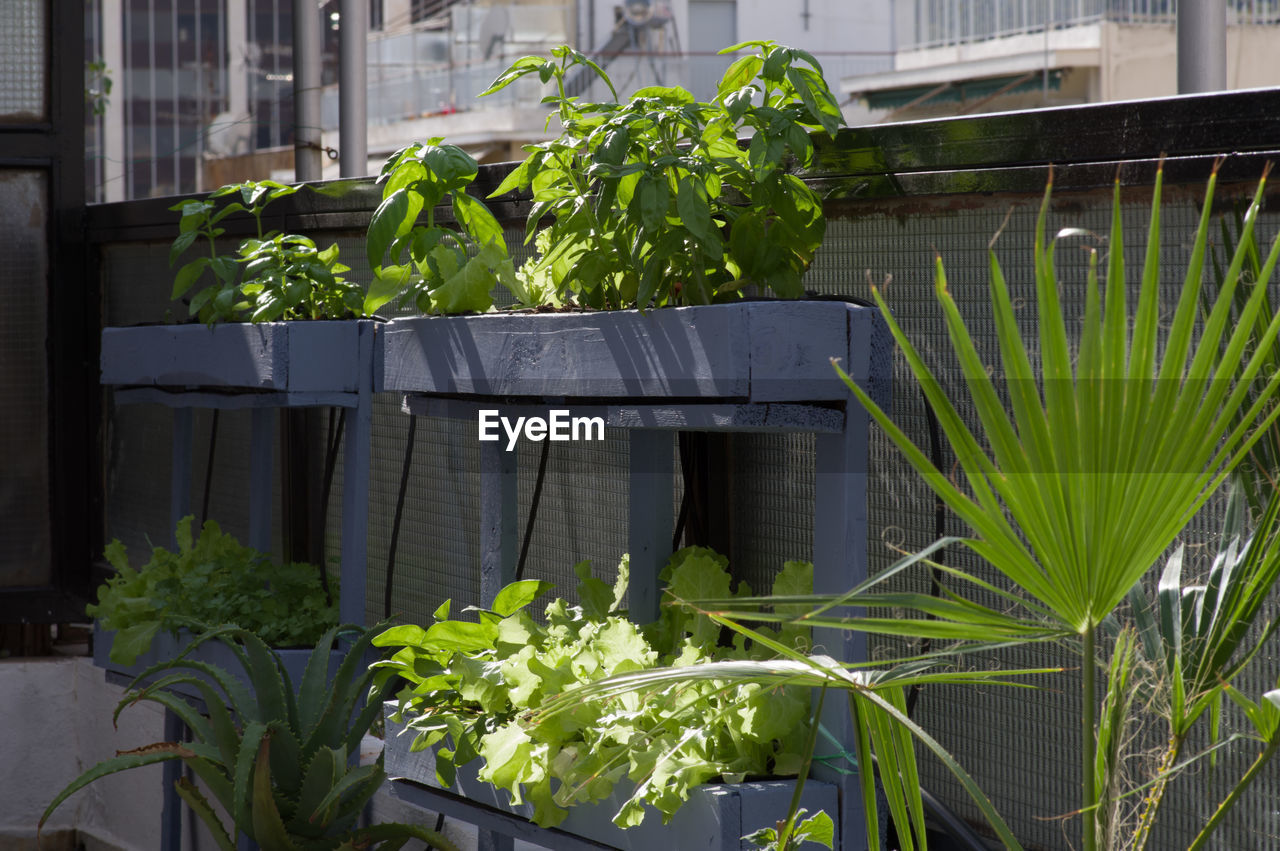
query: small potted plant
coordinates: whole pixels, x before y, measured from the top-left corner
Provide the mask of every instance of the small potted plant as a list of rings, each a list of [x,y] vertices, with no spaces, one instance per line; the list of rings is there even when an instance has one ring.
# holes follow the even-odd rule
[[[641,628],[627,618],[628,560],[624,557],[613,588],[592,575],[588,561],[577,565],[579,605],[558,598],[549,604],[540,623],[526,609],[551,586],[528,579],[507,586],[476,620],[457,619],[446,602],[428,626],[396,625],[373,639],[373,645],[397,649],[374,667],[407,683],[398,703],[389,702],[385,765],[394,782],[449,790],[470,800],[620,848],[656,847],[663,842],[675,848],[709,847],[736,829],[735,837],[784,819],[814,739],[808,687],[762,689],[746,682],[727,689],[710,680],[608,702],[580,703],[568,710],[548,711],[553,704],[571,703],[575,687],[629,671],[638,674],[663,666],[776,658],[775,643],[808,649],[808,628],[791,625],[721,645],[721,626],[707,615],[676,605],[666,606],[661,619]],[[725,559],[709,550],[691,547],[674,554],[664,574],[669,600],[704,593],[734,594]],[[812,564],[788,561],[773,584],[774,594],[803,596],[812,590]],[[808,807],[837,812],[835,786],[811,782],[802,791]]]
[[[169,259],[175,267],[187,252],[203,246],[208,252],[185,262],[176,271],[172,297],[183,300],[191,319],[188,323],[104,328],[101,339],[101,384],[114,386],[113,402],[161,404],[174,409],[174,460],[170,485],[173,518],[185,515],[190,488],[191,408],[251,409],[250,544],[262,550],[270,548],[274,408],[332,406],[342,409],[338,430],[346,426],[346,409],[354,413],[343,444],[346,479],[343,500],[342,580],[349,597],[340,602],[342,618],[353,622],[362,617],[365,563],[365,525],[376,323],[365,317],[363,288],[342,276],[349,268],[339,262],[337,244],[321,249],[307,236],[263,229],[263,215],[270,204],[300,190],[271,180],[224,186],[203,199],[188,199],[170,208],[181,215]],[[228,217],[238,213],[253,219],[253,229],[232,254],[219,252]]]
[[[592,69],[613,89],[605,72],[570,47],[557,48],[551,58],[524,57],[497,78],[490,93],[531,74],[556,87],[550,98],[563,133],[552,141],[526,147],[529,155],[492,194],[530,193],[527,239],[536,243],[538,254],[516,272],[507,258],[501,229],[480,202],[465,195],[475,167],[439,141],[401,151],[383,169],[384,199],[369,225],[368,248],[379,300],[411,301],[426,313],[481,312],[481,316],[395,319],[384,332],[379,389],[409,392],[559,398],[671,397],[762,402],[845,399],[846,394],[827,366],[831,357],[860,362],[853,351],[873,338],[871,311],[835,302],[742,301],[750,289],[791,300],[804,295],[801,279],[825,233],[821,198],[788,168],[811,161],[811,129],[834,135],[841,122],[840,111],[811,54],[763,41],[728,48],[757,50],[732,62],[712,103],[700,103],[679,87],[645,87],[624,102],[582,103],[566,94],[565,78],[580,65]],[[490,313],[489,290],[500,281],[521,306],[559,309]],[[436,225],[429,211],[447,198],[461,231],[448,232]]]
[[[361,355],[360,336],[372,336],[372,324],[346,321],[363,317],[363,288],[341,276],[349,268],[339,262],[337,243],[320,250],[308,236],[263,230],[263,213],[271,202],[297,192],[300,188],[267,180],[224,186],[203,199],[184,200],[170,209],[180,214],[179,231],[169,254],[173,266],[189,251],[205,245],[208,252],[186,262],[175,274],[173,299],[183,299],[192,323],[103,329],[101,357],[103,385],[237,388],[298,393],[356,392],[371,354]],[[234,253],[219,253],[218,239],[226,233],[225,220],[234,213],[249,213],[255,224],[254,234],[243,239]]]
[[[180,776],[175,791],[210,832],[219,850],[234,851],[241,835],[265,850],[333,851],[342,848],[398,848],[413,837],[444,851],[457,851],[445,837],[425,827],[399,824],[358,825],[363,810],[385,779],[381,758],[369,765],[354,761],[362,739],[382,711],[379,688],[369,694],[374,674],[365,664],[371,632],[352,627],[327,629],[310,652],[311,660],[297,679],[274,660],[267,645],[253,632],[224,626],[198,636],[183,654],[145,669],[115,711],[149,700],[176,714],[190,728],[192,739],[185,742],[158,742],[117,754],[84,772],[57,795],[42,814],[41,826],[69,796],[106,775],[156,763],[181,760],[201,783]],[[206,645],[219,645],[227,665],[195,662],[192,655]],[[336,664],[324,664],[332,651],[340,657]]]
[[[97,602],[87,607],[87,613],[95,619],[94,662],[107,670],[132,677],[148,667],[181,656],[197,634],[212,626],[233,625],[248,630],[271,646],[297,678],[311,655],[308,649],[325,631],[338,624],[337,585],[323,582],[315,566],[303,564],[278,564],[223,532],[215,521],[207,521],[197,537],[193,532],[191,515],[179,522],[176,532],[177,551],[155,546],[147,563],[136,569],[130,565],[125,547],[117,540],[108,545],[104,555],[117,572],[99,588]],[[218,642],[210,642],[203,647],[223,657],[205,660],[226,665],[230,658]],[[202,651],[195,651],[195,658],[205,659]]]

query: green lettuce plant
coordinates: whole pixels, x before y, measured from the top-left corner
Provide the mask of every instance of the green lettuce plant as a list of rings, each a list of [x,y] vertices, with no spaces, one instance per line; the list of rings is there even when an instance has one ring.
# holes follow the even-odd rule
[[[200,240],[207,244],[208,253],[189,261],[177,270],[171,297],[175,300],[189,296],[189,314],[208,324],[233,321],[259,322],[294,319],[343,319],[365,315],[362,287],[340,276],[350,268],[338,262],[339,249],[335,242],[321,251],[308,236],[263,230],[262,213],[272,201],[294,194],[302,187],[266,180],[222,186],[203,199],[184,200],[169,209],[181,213],[179,232],[170,249],[170,266]],[[242,240],[235,254],[218,254],[217,239],[226,232],[221,224],[226,217],[237,212],[250,214],[256,223],[256,235]],[[212,281],[202,288],[198,285],[211,277]]]
[[[734,782],[748,776],[795,775],[801,766],[808,730],[808,690],[746,683],[727,688],[711,681],[651,693],[643,702],[632,698],[547,711],[558,695],[571,696],[578,684],[667,665],[766,658],[777,654],[769,643],[807,649],[807,628],[787,627],[756,640],[739,639],[729,646],[720,646],[720,626],[697,612],[669,605],[657,622],[640,628],[628,620],[622,607],[628,579],[625,558],[613,588],[591,575],[589,562],[578,564],[580,606],[558,599],[547,606],[545,622],[536,621],[525,608],[549,587],[545,582],[521,581],[502,589],[490,609],[476,611],[477,620],[451,620],[448,602],[438,610],[430,627],[394,626],[373,640],[375,645],[398,648],[392,657],[377,666],[408,681],[400,709],[415,737],[414,750],[434,746],[439,783],[452,785],[457,767],[481,758],[480,778],[508,791],[515,802],[531,801],[537,823],[552,826],[567,816],[567,807],[608,797],[618,783],[629,781],[635,788],[613,821],[624,828],[641,822],[647,802],[669,819],[695,786],[720,776]],[[732,588],[724,559],[707,550],[690,547],[674,555],[664,574],[669,595],[729,594]],[[812,588],[812,565],[789,561],[774,584],[776,594],[804,593]],[[699,720],[693,727],[685,723],[693,713]]]
[[[733,631],[735,646],[744,640],[776,654],[774,659],[696,660],[611,676],[578,685],[544,704],[530,719],[534,724],[553,723],[560,713],[581,711],[581,706],[626,699],[649,700],[651,695],[709,683],[725,691],[748,684],[768,690],[782,686],[844,691],[849,696],[849,709],[857,735],[854,745],[870,850],[881,848],[876,782],[884,794],[902,849],[925,848],[925,818],[913,743],[922,744],[952,772],[1007,848],[1020,848],[1012,832],[970,775],[929,733],[909,718],[906,708],[906,691],[926,684],[1028,686],[1024,678],[1056,673],[1062,669],[982,670],[956,663],[961,652],[1002,645],[1012,636],[1041,641],[1052,636],[1042,625],[1010,619],[999,611],[958,599],[942,600],[941,612],[952,604],[985,623],[984,641],[908,659],[847,664],[826,656],[808,654],[803,646],[776,640],[776,630],[808,629],[815,627],[869,629],[862,619],[846,617],[830,610],[848,606],[874,606],[899,611],[927,601],[928,595],[874,593],[875,586],[925,559],[946,541],[900,560],[886,572],[837,597],[793,592],[757,597],[708,589],[714,596],[670,598],[664,603],[694,611],[713,625]],[[870,631],[955,639],[955,623],[904,619],[880,618]],[[784,851],[799,843],[799,794],[794,796],[789,818],[771,833],[752,834]],[[696,710],[681,715],[676,723],[694,727],[704,722]],[[806,743],[803,759],[812,759],[815,738]],[[820,836],[822,819],[809,827]]]
[[[800,808],[781,826],[762,828],[742,838],[744,842],[749,842],[761,851],[784,851],[807,842],[816,843],[832,849],[834,840],[834,824],[829,815],[821,811],[809,817],[806,809]]]
[[[155,635],[162,630],[176,634],[180,629],[202,630],[209,626],[233,624],[253,632],[273,647],[308,646],[337,622],[337,607],[321,583],[316,567],[305,564],[276,564],[260,552],[244,546],[209,519],[197,538],[192,535],[193,516],[181,519],[176,530],[177,552],[155,546],[148,562],[138,569],[131,567],[125,547],[117,539],[106,547],[105,557],[118,572],[98,588],[97,603],[86,606],[87,615],[97,618],[105,629],[115,631],[110,657],[116,664],[131,665],[149,648]]]
[[[372,766],[355,763],[362,739],[381,711],[382,687],[373,687],[375,673],[364,664],[372,632],[353,627],[328,629],[316,644],[297,688],[276,656],[258,636],[245,630],[223,627],[201,634],[181,656],[152,666],[139,675],[116,708],[115,715],[143,700],[153,702],[176,714],[191,731],[191,741],[155,743],[124,752],[87,770],[58,794],[41,815],[41,827],[69,796],[106,775],[166,761],[181,760],[202,783],[203,789],[184,777],[176,782],[176,792],[210,831],[219,850],[234,851],[238,834],[244,834],[265,851],[352,851],[369,848],[397,849],[410,839],[420,839],[443,851],[457,851],[447,839],[426,827],[398,824],[356,826],[365,806],[385,780],[381,756]],[[243,672],[231,671],[190,658],[195,647],[214,640],[228,646]],[[343,657],[330,676],[331,649],[342,648]],[[195,690],[201,700],[186,697],[171,690],[175,685]],[[226,823],[213,808],[210,795],[231,820]]]
[[[529,155],[490,196],[523,189],[533,194],[526,242],[538,235],[539,254],[521,270],[530,290],[554,291],[559,302],[601,308],[702,304],[740,297],[742,288],[753,285],[783,297],[802,296],[801,278],[826,230],[820,200],[811,188],[787,169],[792,162],[808,166],[814,150],[809,131],[820,129],[833,137],[843,118],[816,59],[806,51],[757,40],[725,48],[724,54],[752,47],[756,52],[733,61],[720,82],[715,100],[701,104],[683,87],[647,87],[620,103],[608,75],[590,59],[567,46],[554,49],[550,58],[527,56],[515,61],[483,94],[494,93],[531,74],[556,88],[547,98],[563,131],[557,139],[525,147]],[[579,68],[597,74],[615,98],[601,103],[582,102],[566,93],[566,77]]]

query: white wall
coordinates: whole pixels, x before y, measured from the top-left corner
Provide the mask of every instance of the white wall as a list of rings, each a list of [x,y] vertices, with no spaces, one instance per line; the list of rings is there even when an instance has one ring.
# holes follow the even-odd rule
[[[1104,55],[1102,94],[1103,100],[1123,100],[1174,95],[1177,91],[1176,37],[1172,26],[1150,25],[1123,26],[1110,23],[1105,25],[1105,37],[1109,40]],[[1227,88],[1232,89],[1280,86],[1280,64],[1275,57],[1280,31],[1276,26],[1228,27],[1227,34]]]
[[[738,41],[767,39],[815,52],[829,52],[890,51],[891,16],[888,0],[808,0],[810,16],[806,27],[802,15],[805,5],[804,0],[738,0]]]
[[[889,0],[807,0],[810,13],[807,29],[802,15],[806,0],[737,0],[737,41],[769,39],[815,52],[891,51],[892,20]],[[584,49],[588,43],[585,36],[589,15],[588,5],[594,9],[594,45],[599,48],[608,38],[613,26],[615,6],[621,6],[626,0],[585,0],[580,11],[584,37],[582,43]],[[654,7],[669,9],[675,21],[682,48],[688,49],[688,0],[652,0]]]
[[[54,796],[82,771],[117,752],[163,739],[163,711],[150,702],[132,707],[122,714],[118,731],[112,728],[111,716],[122,690],[106,684],[103,671],[93,666],[90,658],[76,658],[24,659],[0,661],[0,765],[7,767],[0,775],[0,836],[34,837],[40,815]],[[158,849],[161,801],[161,766],[150,766],[100,780],[65,802],[45,829],[52,830],[77,828],[111,844],[125,848]]]
[[[113,729],[111,717],[124,689],[106,683],[104,672],[87,657],[0,660],[0,767],[0,848],[35,848],[36,825],[47,804],[71,781],[88,768],[120,751],[163,740],[163,709],[150,701],[132,705],[120,714],[119,729]],[[102,778],[65,801],[45,828],[45,833],[76,830],[89,851],[153,851],[161,847],[162,765],[153,765]],[[434,825],[434,816],[403,805],[384,791],[373,799],[374,822],[402,820]],[[476,848],[475,829],[451,819],[445,831],[463,850]],[[366,736],[361,761],[374,761],[381,746],[380,741]],[[216,846],[201,824],[196,848],[209,850]],[[184,824],[182,846],[190,851],[189,830]]]

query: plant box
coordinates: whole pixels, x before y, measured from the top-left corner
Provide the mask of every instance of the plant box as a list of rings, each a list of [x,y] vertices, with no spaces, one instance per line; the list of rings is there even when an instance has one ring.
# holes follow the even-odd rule
[[[623,830],[612,823],[612,819],[630,795],[622,783],[609,798],[598,803],[571,807],[567,818],[555,828],[624,851],[733,851],[754,846],[742,843],[741,837],[786,818],[795,786],[794,779],[733,784],[707,784],[692,791],[688,800],[678,809],[669,824],[663,825],[661,812],[646,806],[646,817],[640,825]],[[398,705],[394,702],[386,703],[386,738],[384,746],[384,768],[394,787],[405,782],[440,789],[436,776],[433,751],[410,751],[414,733],[391,717]],[[512,805],[506,792],[478,779],[479,760],[458,769],[454,786],[447,790],[474,803],[530,819],[533,813],[532,804]],[[805,784],[801,804],[812,814],[821,809],[838,822],[838,799],[836,786],[811,780]],[[807,851],[822,847],[812,842],[799,846]]]
[[[116,677],[131,680],[151,665],[177,657],[191,642],[193,635],[184,629],[177,636],[163,630],[157,632],[148,651],[140,656],[134,665],[126,666],[111,661],[109,656],[115,632],[103,629],[95,621],[93,637],[93,655],[94,663]],[[233,677],[248,685],[247,675],[237,658],[222,641],[212,640],[204,643],[194,651],[190,658],[216,666],[225,670]],[[311,648],[283,648],[272,650],[280,659],[295,689],[299,687],[304,672],[313,652]],[[335,672],[345,653],[331,650],[329,677]],[[196,689],[187,685],[180,685],[174,690],[184,695],[199,699],[203,698]]]
[[[361,364],[359,340],[361,324],[373,324],[370,320],[295,322],[161,325],[104,328],[101,343],[101,384],[137,386],[203,387],[290,392],[357,392],[360,386]]]
[[[384,327],[382,358],[375,358],[375,390],[430,394],[573,399],[681,399],[703,402],[843,401],[850,395],[831,367],[831,358],[839,359],[845,369],[864,370],[873,347],[890,344],[874,310],[838,301],[784,301],[778,300],[662,309],[559,313],[500,313],[455,317],[422,317],[394,320]]]

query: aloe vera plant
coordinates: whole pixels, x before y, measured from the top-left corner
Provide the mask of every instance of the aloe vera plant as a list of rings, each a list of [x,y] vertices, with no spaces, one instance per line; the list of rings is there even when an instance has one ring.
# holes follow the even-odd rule
[[[56,796],[41,816],[41,827],[69,796],[106,775],[169,760],[183,761],[232,819],[230,826],[222,822],[202,788],[182,777],[177,783],[177,793],[208,828],[220,850],[235,851],[237,834],[244,833],[266,851],[328,851],[332,849],[399,848],[410,839],[420,839],[443,851],[457,850],[437,832],[416,825],[388,824],[357,827],[358,816],[385,779],[381,761],[363,766],[353,763],[363,737],[382,710],[383,688],[371,688],[374,676],[364,660],[373,633],[354,627],[330,629],[316,645],[296,691],[279,658],[253,632],[224,626],[201,634],[179,657],[153,666],[142,672],[117,706],[115,715],[141,701],[151,701],[176,714],[191,731],[191,742],[158,742],[118,754],[83,773]],[[191,650],[211,640],[225,643],[243,668],[244,680],[227,670],[191,658]],[[330,651],[339,640],[346,653],[330,678]],[[171,690],[175,686],[194,688],[204,705]]]

